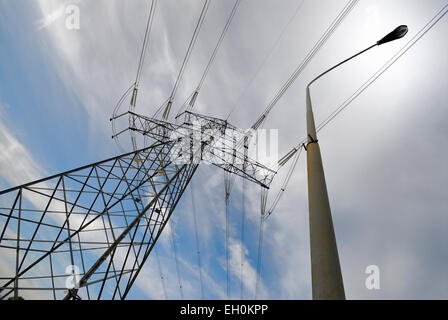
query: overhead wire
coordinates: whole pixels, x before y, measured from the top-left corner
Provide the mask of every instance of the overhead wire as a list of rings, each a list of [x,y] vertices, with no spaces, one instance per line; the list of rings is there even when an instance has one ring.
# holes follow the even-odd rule
[[[254,299],[256,300],[258,298],[259,292],[259,286],[261,275],[261,261],[262,257],[263,239],[263,232],[264,220],[262,216],[260,216],[259,223],[259,237],[258,244],[257,263],[256,276],[255,291],[255,295]]]
[[[276,50],[286,31],[299,12],[305,0],[302,0],[293,12],[292,16],[290,18],[284,26],[275,41],[270,48],[257,68],[256,71],[246,85],[237,99],[236,99],[233,107],[226,117],[227,121],[233,113],[240,105],[240,103],[243,97],[247,92],[247,91],[251,86],[254,81],[263,68],[266,63],[271,57],[274,51]]]
[[[201,12],[200,16],[195,28],[193,35],[191,39],[185,56],[183,61],[173,88],[167,104],[164,110],[162,117],[164,120],[168,119],[173,101],[179,85],[181,80],[182,80],[185,69],[190,57],[200,30],[201,30],[202,25],[209,7],[211,0],[205,0]]]
[[[154,15],[157,3],[157,0],[152,0],[151,5],[150,11],[146,27],[145,32],[144,40],[140,56],[136,77],[132,94],[131,99],[130,106],[129,110],[133,112],[135,111],[136,102],[141,75],[146,55],[147,49],[149,42],[149,36],[151,31],[153,20]],[[137,144],[136,135],[135,131],[131,130],[130,133],[131,141],[134,152],[138,149]],[[129,117],[129,128],[133,128],[133,123],[131,123],[131,117]]]
[[[241,221],[241,253],[240,260],[241,258],[240,265],[240,299],[242,300],[244,296],[244,283],[243,279],[244,273],[245,247],[244,249],[245,233],[245,214],[246,209],[245,207],[246,197],[245,192],[246,194],[246,183],[247,183],[246,179],[242,179],[242,201],[241,208],[242,206]],[[244,154],[243,167],[243,171],[245,171],[247,166],[248,146],[248,142],[245,138],[244,145]]]
[[[202,270],[201,257],[200,247],[199,242],[198,230],[197,215],[195,201],[194,193],[194,189],[192,183],[192,181],[190,181],[190,189],[192,205],[192,209],[193,217],[196,247],[197,256],[197,260],[199,273],[201,296],[203,300],[205,299]]]
[[[334,32],[341,23],[358,2],[358,0],[353,0],[348,2],[329,27],[315,45],[299,66],[298,66],[290,77],[273,98],[263,113],[252,126],[252,129],[256,130],[263,124],[266,118],[280,99],[297,78],[306,66]],[[258,251],[257,268],[255,290],[255,300],[258,297],[259,285],[261,275],[262,261],[263,237],[263,225],[266,218],[268,216],[273,212],[283,194],[295,168],[300,154],[300,152],[296,157],[287,175],[287,177],[279,193],[276,197],[273,205],[266,215],[265,211],[267,200],[267,190],[262,190],[261,201],[262,213],[260,218]],[[300,146],[286,155],[288,158],[283,157],[280,161],[288,162],[289,159],[293,157],[300,148]],[[240,142],[244,139],[248,139],[246,135]]]
[[[267,117],[272,110],[285,93],[295,81],[312,59],[322,47],[348,15],[356,5],[359,0],[351,0],[347,2],[347,3],[324,33],[304,59],[278,91],[274,96],[258,119],[254,123],[252,126],[252,129],[256,129],[260,127],[265,121]]]
[[[149,42],[149,37],[153,23],[155,10],[156,10],[157,0],[152,0],[151,5],[150,12],[149,14],[145,31],[144,39],[138,65],[136,77],[134,84],[134,89],[133,94],[131,100],[131,107],[135,107],[137,95],[138,87],[140,82],[142,70],[143,68]]]
[[[181,276],[179,263],[178,258],[177,249],[174,232],[173,224],[171,222],[170,225],[170,232],[171,240],[173,248],[173,251],[175,259],[175,264],[177,276],[178,283],[181,300],[184,300],[184,295],[183,291],[182,280]],[[167,223],[168,225],[168,220]]]
[[[358,97],[362,93],[385,72],[399,59],[410,49],[429,31],[445,16],[448,11],[448,3],[438,11],[435,16],[426,23],[412,38],[383,65],[348,98],[341,104],[326,118],[317,126],[317,133],[326,126]],[[298,149],[306,142],[306,138],[303,138],[298,145],[289,152],[290,153]]]
[[[330,26],[322,36],[302,62],[295,70],[291,76],[281,88],[270,102],[263,113],[255,122],[252,126],[252,130],[246,134],[249,134],[260,127],[265,122],[266,118],[280,99],[297,78],[309,62],[325,43],[332,34],[358,2],[358,0],[353,0],[348,2]],[[263,228],[266,214],[265,210],[267,201],[267,190],[262,190],[261,199],[261,212],[259,228],[258,254],[257,263],[257,267],[255,289],[255,299],[258,298],[262,266],[263,236]],[[296,157],[292,167],[288,173],[286,181],[282,187],[286,190],[286,186],[290,179],[297,163],[300,153]],[[300,147],[296,147],[294,151],[287,154],[287,159],[280,159],[286,162],[296,154]],[[273,210],[280,199],[284,191],[280,190],[281,193],[277,196]],[[241,142],[245,137],[239,141]],[[269,215],[273,212],[267,213]]]
[[[119,141],[119,135],[124,132],[128,130],[132,124],[127,128],[117,133],[116,125],[115,120],[124,114],[118,115],[119,110],[124,101],[129,95],[132,92],[131,100],[128,111],[134,111],[135,109],[138,90],[139,85],[146,55],[148,48],[149,42],[149,38],[151,31],[157,4],[157,0],[152,0],[149,12],[146,26],[145,31],[143,43],[139,59],[136,76],[134,83],[128,88],[120,98],[115,107],[112,116],[110,120],[112,125],[113,138],[117,146],[120,151],[125,152]],[[132,130],[130,131],[131,141],[134,150],[138,150],[137,149],[135,134]]]
[[[257,129],[262,126],[268,116],[281,98],[294,82],[304,69],[318,52],[339,26],[360,0],[349,0],[346,4],[320,38],[287,80],[277,92],[267,106],[264,111],[251,126],[251,130],[246,131],[243,138],[239,141],[238,145],[240,148],[244,137],[250,136]]]
[[[318,131],[322,129],[330,122],[344,109],[355,99],[363,92],[377,79],[386,71],[402,56],[419,40],[448,12],[447,10],[448,4],[447,4],[408,42],[392,57],[373,75],[359,88],[335,110],[322,122],[319,125],[317,129]]]
[[[257,299],[259,294],[259,288],[261,279],[262,267],[262,262],[263,240],[264,224],[265,218],[265,214],[267,199],[268,189],[261,187],[261,212],[259,226],[259,238],[258,242],[257,263],[256,273],[255,294],[255,298],[253,299]]]
[[[210,68],[214,61],[228,29],[239,6],[241,0],[236,0],[229,16],[219,38],[217,43],[207,64],[205,68],[201,78],[195,92],[194,92],[189,104],[191,108],[194,106],[195,101],[196,101],[201,88],[209,72]]]
[[[163,293],[165,300],[168,300],[167,292],[165,282],[163,273],[161,265],[160,258],[158,253],[157,246],[153,246],[155,247],[153,248],[155,253],[157,265],[159,272],[160,278],[161,280]]]
[[[125,92],[120,98],[115,107],[113,111],[112,117],[110,119],[112,131],[112,137],[114,140],[118,148],[122,153],[126,152],[124,148],[122,147],[118,137],[122,133],[123,133],[129,129],[127,128],[118,133],[117,130],[115,120],[124,114],[118,116],[118,112],[123,102],[129,94],[134,87],[133,83]]]
[[[448,11],[448,4],[445,4],[433,17],[400,49],[366,81],[348,98],[318,125],[317,132],[321,130],[337,117],[337,115],[341,112],[373,83],[410,49],[428,32],[445,16]],[[272,214],[276,207],[288,184],[294,170],[296,166],[301,153],[304,147],[304,143],[308,140],[304,137],[299,144],[288,152],[279,162],[279,166],[281,167],[287,163],[292,158],[294,159],[288,172],[284,182],[279,192],[275,198],[265,218],[266,219]]]
[[[240,299],[242,300],[244,296],[244,288],[243,284],[244,266],[245,252],[244,248],[245,232],[245,202],[246,198],[245,194],[246,186],[246,179],[243,179],[242,192],[242,204],[241,225],[241,255],[240,260],[241,258],[240,265]]]
[[[178,116],[183,113],[184,107],[186,108],[188,106],[189,102],[194,94],[194,92],[193,92],[189,94],[189,95],[179,107],[175,117],[175,121],[179,120],[178,119]]]
[[[265,220],[271,215],[276,208],[278,203],[282,197],[287,188],[289,182],[294,172],[303,149],[303,147],[299,147],[299,152],[295,152],[294,154],[294,158],[288,171],[285,178],[279,191],[275,197],[268,211],[264,217]]]
[[[229,209],[229,200],[232,182],[232,176],[230,171],[224,170],[224,175],[225,197],[225,241],[226,263],[226,286],[227,300],[230,296],[230,256],[229,243],[230,232]]]

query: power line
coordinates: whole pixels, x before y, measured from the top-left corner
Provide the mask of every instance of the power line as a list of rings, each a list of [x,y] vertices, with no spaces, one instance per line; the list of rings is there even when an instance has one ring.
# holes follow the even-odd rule
[[[115,107],[111,118],[113,135],[112,137],[115,141],[120,151],[125,152],[119,142],[118,136],[125,131],[129,130],[127,129],[118,133],[116,131],[115,124],[114,120],[120,117],[122,115],[118,115],[118,111],[124,101],[132,91],[131,101],[130,103],[129,110],[134,112],[135,108],[138,90],[147,50],[149,43],[149,38],[152,27],[155,12],[157,3],[157,0],[152,0],[146,26],[143,43],[141,51],[136,75],[135,82],[125,92],[121,97],[117,103]],[[137,150],[137,146],[136,141],[135,134],[132,130],[130,133],[132,145],[135,152]]]
[[[140,56],[136,77],[134,85],[135,85],[135,89],[138,89],[138,86],[140,82],[141,74],[143,68],[144,62],[146,55],[147,49],[149,42],[149,37],[151,30],[157,3],[157,0],[152,0],[150,11],[147,22],[145,33],[144,40]],[[134,107],[135,105],[135,99],[134,101]]]
[[[355,99],[363,92],[377,79],[386,71],[402,56],[419,40],[439,21],[443,18],[447,12],[448,3],[408,42],[373,75],[354,93],[346,100],[334,111],[322,122],[319,125],[317,130],[319,131],[322,129],[330,122],[343,110]]]
[[[171,229],[170,227],[170,232],[173,249],[175,260],[175,262],[177,277],[179,288],[181,299],[184,300],[184,296],[182,283],[182,279],[181,277],[179,264],[177,252],[177,247],[176,245],[174,232],[173,225],[174,224],[170,223]],[[168,220],[167,223],[168,225]]]
[[[155,253],[156,259],[157,264],[159,272],[162,285],[162,288],[165,300],[168,300],[166,287],[164,279],[164,276],[162,270],[159,256],[157,248],[157,246],[153,246],[155,247],[153,248]]]
[[[228,18],[223,30],[222,31],[217,43],[210,58],[197,87],[196,91],[194,93],[189,105],[193,107],[199,93],[200,89],[201,89],[204,82],[212,64],[214,61],[225,35],[230,25],[237,10],[241,0],[236,0],[234,5]]]
[[[168,118],[174,98],[178,88],[180,82],[183,77],[184,72],[194,46],[209,7],[210,1],[212,0],[205,0],[204,4],[202,8],[200,16],[195,28],[193,35],[191,39],[185,56],[181,66],[180,70],[169,99],[162,116],[165,120]]]
[[[115,120],[123,115],[119,115],[118,112],[122,104],[131,91],[134,87],[133,83],[125,92],[121,97],[117,103],[113,111],[112,117],[110,119],[112,130],[112,137],[114,140],[118,148],[121,153],[125,153],[125,150],[121,145],[118,138],[121,133],[123,133],[129,129],[127,128],[121,132],[117,132],[117,130]]]
[[[225,222],[226,226],[225,230],[226,262],[226,279],[227,287],[226,285],[227,291],[226,289],[227,295],[228,300],[230,296],[230,261],[229,240],[230,232],[229,209],[229,200],[232,181],[232,177],[229,171],[225,170],[224,173],[225,198]]]
[[[267,117],[272,110],[280,99],[289,88],[293,84],[297,78],[317,53],[330,37],[345,18],[351,10],[352,10],[359,0],[350,0],[343,8],[314,46],[297,68],[294,71],[289,78],[283,85],[275,95],[273,99],[269,103],[265,110],[254,123],[251,128],[255,130],[259,128],[265,121]],[[253,131],[249,131],[243,136],[247,137],[251,135]],[[241,146],[242,138],[237,145]]]
[[[294,82],[311,60],[322,47],[338,27],[344,20],[345,18],[355,6],[359,0],[350,0],[345,6],[324,33],[304,59],[299,66],[298,66],[269,103],[265,110],[255,122],[252,126],[253,129],[256,129],[262,125],[270,112],[285,93]]]
[[[331,122],[341,112],[385,72],[401,57],[411,48],[430,30],[446,15],[448,6],[448,4],[438,11],[436,15],[397,52],[361,86],[348,98],[338,107],[323,121],[318,125],[317,132],[318,132]],[[287,163],[290,159],[294,157],[294,159],[281,188],[279,192],[276,196],[265,218],[267,219],[275,209],[278,203],[285,191],[303,149],[303,146],[307,139],[305,138],[301,140],[300,144],[288,152],[279,162],[279,166],[281,167]]]
[[[266,189],[262,187],[261,190],[261,211],[259,227],[259,237],[258,244],[257,263],[256,276],[255,291],[255,299],[259,298],[258,297],[259,289],[259,285],[261,277],[262,267],[262,261],[263,239],[263,229],[265,218],[266,201],[267,199],[268,189]]]
[[[380,68],[363,84],[348,98],[340,105],[323,121],[319,124],[317,128],[317,133],[321,130],[326,126],[341,112],[347,107],[362,93],[373,83],[385,72],[400,58],[410,49],[430,30],[445,16],[448,11],[448,4],[440,9],[435,15],[424,27],[420,29],[418,33],[416,34]],[[299,144],[288,153],[294,153],[305,143],[307,139],[303,138]],[[287,161],[283,163],[284,165]]]
[[[240,297],[241,301],[243,299],[244,291],[243,281],[244,269],[244,264],[245,254],[244,249],[245,227],[245,200],[246,179],[243,179],[242,192],[242,205],[241,226],[241,252],[240,273]]]
[[[264,220],[262,216],[260,217],[259,228],[259,236],[258,245],[257,266],[256,276],[255,293],[255,301],[258,297],[259,287],[259,284],[261,276],[261,261],[262,257],[263,239],[263,230]]]
[[[192,181],[190,181],[190,187],[192,206],[193,218],[194,224],[194,228],[196,244],[197,254],[197,258],[199,273],[201,296],[203,300],[205,299],[203,283],[202,268],[200,251],[199,240],[198,232],[197,217],[195,202],[194,193],[194,189],[192,183]]]
[[[276,208],[278,203],[286,190],[289,182],[294,172],[303,149],[303,147],[299,147],[299,152],[295,152],[293,161],[289,169],[281,187],[279,192],[277,194],[272,204],[264,218],[267,219],[272,213]]]
[[[244,266],[245,252],[244,248],[245,232],[245,206],[246,198],[245,194],[246,186],[246,179],[242,179],[242,203],[241,226],[241,249],[240,276],[240,298],[242,301],[244,294],[243,278],[244,272]],[[244,154],[243,171],[247,170],[246,169],[247,162],[246,162],[248,151],[248,145],[247,139],[245,139],[244,144]]]
[[[227,116],[227,121],[235,109],[239,106],[242,99],[245,94],[259,74],[268,60],[269,60],[275,50],[278,46],[286,31],[299,12],[305,0],[302,0],[296,8],[293,14],[288,21],[284,26],[281,31],[279,35],[267,53],[264,57],[262,61],[258,66],[255,72],[245,87],[240,95],[236,100],[236,102],[231,110]]]

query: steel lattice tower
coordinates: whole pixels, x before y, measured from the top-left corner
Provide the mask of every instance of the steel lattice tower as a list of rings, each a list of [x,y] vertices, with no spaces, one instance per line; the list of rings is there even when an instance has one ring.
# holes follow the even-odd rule
[[[0,192],[0,250],[2,258],[7,264],[7,275],[0,278],[0,299],[19,299],[24,293],[38,290],[41,297],[51,299],[125,299],[198,166],[203,160],[267,188],[276,172],[249,158],[234,133],[245,134],[226,121],[186,111],[182,114],[183,122],[178,124],[139,115],[129,111],[117,117],[128,116],[130,126],[123,130],[141,134],[151,142],[145,148],[55,175]],[[71,273],[80,275],[70,277]]]

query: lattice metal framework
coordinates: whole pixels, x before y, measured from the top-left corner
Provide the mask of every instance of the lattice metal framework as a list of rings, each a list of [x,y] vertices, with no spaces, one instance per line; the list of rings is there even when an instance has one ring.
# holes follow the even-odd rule
[[[120,116],[129,115],[129,130],[140,133],[144,136],[161,141],[165,141],[168,139],[187,139],[183,144],[185,151],[185,146],[188,147],[191,142],[198,145],[194,150],[201,145],[201,151],[186,154],[193,154],[192,161],[210,163],[232,173],[242,177],[260,185],[263,187],[268,188],[276,172],[262,164],[249,157],[247,151],[248,145],[242,142],[248,136],[246,132],[232,125],[225,120],[213,117],[202,115],[188,111],[183,112],[177,118],[183,117],[183,121],[179,124],[175,124],[160,120],[140,115],[129,111]],[[191,159],[183,157],[188,162]]]
[[[148,147],[0,192],[0,254],[4,266],[0,272],[0,299],[36,298],[53,299],[125,299],[178,202],[201,161],[207,160],[229,172],[239,175],[266,188],[269,186],[275,172],[250,159],[236,148],[236,139],[228,134],[228,129],[238,130],[225,121],[188,112],[184,112],[184,121],[180,124],[170,123],[129,112],[130,124],[128,129],[142,134],[154,142]],[[74,273],[80,276],[70,276]]]

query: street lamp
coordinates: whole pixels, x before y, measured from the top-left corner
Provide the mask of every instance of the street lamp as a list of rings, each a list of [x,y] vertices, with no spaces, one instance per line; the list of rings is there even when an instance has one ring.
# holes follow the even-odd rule
[[[320,150],[317,138],[313,113],[310,95],[310,85],[327,73],[348,61],[376,46],[392,41],[396,40],[405,36],[408,30],[407,26],[401,25],[371,46],[332,67],[315,78],[306,86],[306,105],[307,135],[308,139],[306,147],[307,153],[308,187],[309,216],[310,226],[310,242],[312,281],[312,295],[313,299],[345,299],[345,295],[336,241],[334,231],[326,185]]]

